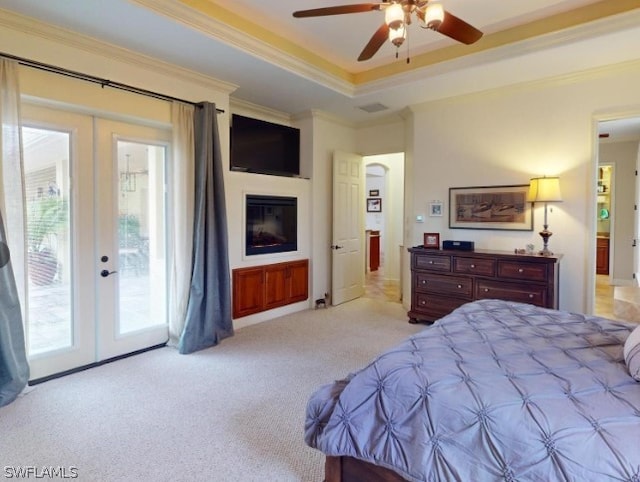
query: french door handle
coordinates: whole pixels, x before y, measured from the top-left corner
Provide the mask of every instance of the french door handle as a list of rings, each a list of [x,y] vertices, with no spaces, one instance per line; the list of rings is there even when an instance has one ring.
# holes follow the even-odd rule
[[[101,276],[106,278],[107,277],[112,274],[117,273],[117,271],[109,271],[105,269],[106,270],[102,270],[100,273]]]
[[[342,249],[344,247],[342,246],[337,245],[333,245],[332,244],[331,249],[336,250]]]

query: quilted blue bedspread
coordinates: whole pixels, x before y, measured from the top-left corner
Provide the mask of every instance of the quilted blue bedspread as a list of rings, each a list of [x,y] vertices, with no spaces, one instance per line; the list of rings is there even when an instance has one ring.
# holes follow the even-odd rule
[[[394,348],[383,353],[365,368],[343,380],[320,388],[308,402],[305,436],[307,444],[331,456],[350,456],[392,469],[408,481],[577,481],[640,481],[640,384],[629,375],[622,356],[624,341],[636,325],[498,300],[484,300],[466,304]]]

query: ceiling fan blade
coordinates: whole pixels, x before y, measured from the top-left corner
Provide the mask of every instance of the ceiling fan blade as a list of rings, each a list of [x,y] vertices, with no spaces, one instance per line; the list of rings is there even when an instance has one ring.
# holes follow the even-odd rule
[[[386,2],[374,4],[372,3],[348,5],[320,8],[293,12],[293,16],[297,18],[324,16],[357,13],[382,10],[386,6]]]
[[[369,60],[380,48],[383,44],[387,41],[389,33],[389,28],[387,24],[383,23],[380,28],[376,31],[362,51],[359,56],[357,61]]]
[[[476,42],[483,36],[483,32],[482,32],[471,25],[452,14],[451,14],[445,10],[443,21],[437,29],[438,32],[460,42],[468,45]]]

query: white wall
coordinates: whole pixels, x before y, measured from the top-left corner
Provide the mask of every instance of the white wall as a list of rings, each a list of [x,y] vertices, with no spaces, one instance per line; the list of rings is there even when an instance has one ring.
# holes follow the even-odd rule
[[[539,82],[414,106],[412,155],[416,157],[408,166],[407,177],[413,185],[413,194],[406,211],[410,214],[422,211],[424,205],[433,199],[446,199],[444,218],[427,218],[423,226],[409,222],[410,244],[419,244],[422,231],[439,232],[442,239],[475,240],[476,248],[512,251],[529,243],[541,247],[541,239],[537,233],[542,229],[543,207],[537,206],[534,211],[534,232],[456,230],[448,228],[448,187],[511,184],[527,184],[532,176],[559,175],[564,202],[553,205],[549,218],[550,230],[554,233],[550,240],[550,249],[563,255],[560,272],[560,309],[591,312],[595,263],[595,164],[597,144],[596,119],[611,118],[631,111],[640,112],[640,63],[636,62],[552,81]]]
[[[313,158],[312,184],[311,235],[312,264],[311,301],[323,297],[326,292],[331,292],[331,259],[332,229],[332,188],[333,154],[336,150],[354,153],[356,148],[354,130],[352,126],[339,120],[320,112],[313,112],[298,121],[298,125],[305,126],[307,134],[311,133],[312,141],[306,147],[304,155]]]
[[[610,276],[615,284],[633,284],[634,261],[633,257],[634,219],[637,213],[634,209],[635,200],[636,164],[636,158],[638,151],[638,141],[628,141],[624,142],[601,142],[599,146],[599,163],[609,163],[614,165],[613,174],[614,178],[613,189],[614,200],[611,211],[614,229],[610,239],[612,243],[610,251]]]

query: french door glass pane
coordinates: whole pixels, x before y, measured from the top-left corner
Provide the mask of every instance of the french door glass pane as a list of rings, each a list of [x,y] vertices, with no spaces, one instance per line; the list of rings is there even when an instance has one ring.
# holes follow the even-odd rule
[[[119,289],[119,334],[128,333],[167,322],[166,295],[166,258],[164,185],[165,169],[165,147],[135,142],[117,141],[119,184],[118,205]]]
[[[28,284],[26,322],[29,356],[73,346],[72,293],[72,280],[69,179],[70,133],[29,127],[22,127],[23,139],[27,223],[28,271]]]

